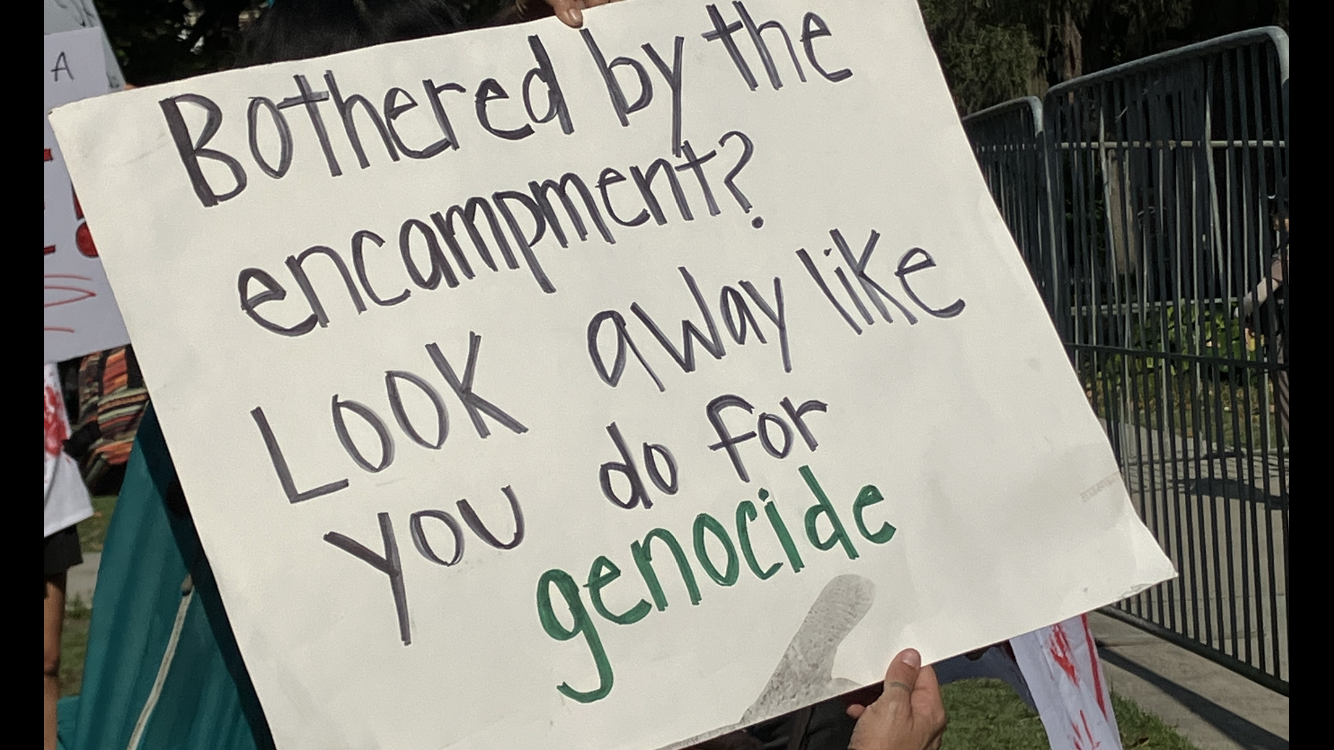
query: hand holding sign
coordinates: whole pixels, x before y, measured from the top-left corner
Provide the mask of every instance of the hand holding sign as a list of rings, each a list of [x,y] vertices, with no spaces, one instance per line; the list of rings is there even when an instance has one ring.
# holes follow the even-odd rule
[[[940,747],[947,720],[934,670],[930,665],[922,666],[920,653],[913,649],[906,649],[895,656],[886,672],[881,696],[869,706],[851,705],[847,713],[858,720],[849,748],[853,750],[936,750]]]
[[[583,24],[583,10],[589,8],[607,4],[617,0],[545,0],[557,17],[570,28],[580,28]]]

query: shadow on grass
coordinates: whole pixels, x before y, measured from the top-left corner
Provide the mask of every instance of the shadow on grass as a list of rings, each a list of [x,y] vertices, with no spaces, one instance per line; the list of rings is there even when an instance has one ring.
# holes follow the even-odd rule
[[[999,679],[968,679],[946,684],[942,690],[949,721],[941,750],[1050,750],[1047,736],[1038,715],[1028,709],[1012,688]],[[1134,702],[1114,694],[1113,703],[1124,750],[1200,750],[1195,745],[1157,717],[1144,711]]]
[[[1186,687],[1110,650],[1099,652],[1104,661],[1121,669],[1147,682],[1170,695],[1180,703],[1209,723],[1246,750],[1288,750],[1289,742]],[[1121,708],[1118,703],[1117,710],[1119,720]],[[1128,750],[1132,745],[1126,744]]]

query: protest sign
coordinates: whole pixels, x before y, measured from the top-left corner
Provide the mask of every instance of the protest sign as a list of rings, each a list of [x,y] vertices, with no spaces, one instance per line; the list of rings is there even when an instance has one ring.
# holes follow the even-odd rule
[[[913,2],[746,0],[732,4],[635,0],[591,11],[581,32],[551,20],[208,76],[67,106],[52,116],[97,235],[243,655],[280,747],[656,748],[779,714],[879,679],[895,650],[914,645],[931,661],[1020,634],[1129,595],[1173,573],[1132,510],[1111,452],[974,162]]]
[[[43,34],[48,35],[75,30],[102,27],[101,20],[93,0],[43,0]],[[114,52],[104,32],[101,39],[108,90],[121,90],[124,86],[124,79]]]
[[[60,149],[44,116],[44,359],[47,364],[126,344],[129,339],[77,198],[71,186]],[[61,104],[108,92],[108,85],[101,28],[89,28],[44,36],[44,114]]]
[[[1111,700],[1110,688],[1099,659],[1096,644],[1085,614],[1011,639],[1010,643],[1032,699],[1037,707],[1052,750],[1083,750],[1087,748],[1121,750],[1122,744]]]

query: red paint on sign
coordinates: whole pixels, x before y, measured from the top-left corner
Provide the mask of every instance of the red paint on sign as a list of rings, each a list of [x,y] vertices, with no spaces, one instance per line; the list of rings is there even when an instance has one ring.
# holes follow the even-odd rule
[[[64,408],[63,401],[54,388],[47,384],[44,388],[44,452],[51,457],[59,455],[63,447],[63,442],[68,436],[65,420],[61,419],[59,410]]]
[[[1098,705],[1105,718],[1108,718],[1108,712],[1103,693],[1099,659],[1096,644],[1091,634],[1086,615],[1081,615],[1081,623],[1083,627],[1086,645],[1088,650],[1091,671]]]
[[[1049,646],[1050,655],[1075,686],[1079,684],[1076,667],[1072,658],[1069,640],[1062,625],[1059,623],[1051,626],[1052,640]]]

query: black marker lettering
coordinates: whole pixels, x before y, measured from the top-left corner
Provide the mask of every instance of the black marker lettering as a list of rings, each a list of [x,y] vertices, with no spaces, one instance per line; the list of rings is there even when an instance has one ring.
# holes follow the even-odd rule
[[[396,162],[400,159],[393,142],[379,114],[371,103],[362,95],[354,94],[344,99],[341,95],[332,71],[326,71],[324,79],[348,137],[362,169],[367,169],[370,165],[355,125],[354,108],[359,104],[363,111],[368,115],[379,134],[391,160]]]
[[[678,351],[652,318],[637,303],[632,303],[631,309],[684,372],[693,372],[696,368],[693,342],[697,341],[716,360],[722,359],[725,354],[725,346],[712,316],[693,278],[683,265],[679,269],[692,296],[703,317],[709,333],[707,339],[691,321],[683,319],[681,323],[682,333],[682,348]]]
[[[775,301],[772,306],[766,302],[752,283],[745,280],[738,282],[742,287],[778,329],[781,353],[785,372],[791,372],[792,368],[785,312],[784,300],[780,278],[775,276],[773,281]]]
[[[440,565],[448,567],[456,564],[461,561],[464,553],[465,541],[461,526],[450,514],[439,510],[425,510],[412,513],[410,519],[410,535],[418,552],[427,559]],[[422,522],[422,518],[431,518],[441,521],[450,529],[453,538],[454,552],[453,558],[447,561],[439,557],[427,539]]]
[[[641,506],[645,509],[650,509],[653,504],[647,492],[631,451],[624,440],[616,423],[612,422],[605,428],[622,460],[604,462],[599,469],[599,482],[605,497],[616,506],[625,509]],[[612,472],[617,472],[624,476],[629,484],[629,498],[622,499],[612,484]]]
[[[435,343],[427,344],[426,349],[433,362],[449,384],[465,408],[479,436],[485,438],[489,436],[490,430],[481,418],[483,414],[489,416],[503,426],[518,434],[526,433],[528,428],[490,402],[473,393],[473,383],[481,340],[480,335],[470,332],[469,351],[462,380],[457,376],[454,370]]]
[[[485,265],[493,271],[499,270],[489,248],[476,224],[476,214],[480,210],[488,222],[492,238],[509,268],[516,269],[518,265],[496,215],[489,202],[480,196],[468,200],[463,208],[456,205],[446,210],[443,217],[439,212],[432,214],[432,219],[466,278],[473,279],[473,273],[456,239],[455,218],[461,218],[475,250]]]
[[[253,97],[247,111],[249,145],[252,157],[266,175],[276,179],[282,178],[289,170],[293,156],[293,142],[290,128],[285,117],[275,103],[264,97]],[[277,132],[279,140],[279,158],[277,168],[270,165],[261,152],[258,136],[258,124],[259,112],[262,107],[268,112]]]
[[[349,486],[348,479],[342,479],[322,485],[310,490],[301,491],[297,490],[290,468],[261,407],[257,407],[250,412],[259,430],[272,464],[285,494],[290,503],[294,504],[342,490]]]
[[[749,476],[736,445],[747,440],[755,438],[757,434],[753,431],[733,436],[723,422],[721,415],[722,410],[730,407],[742,409],[748,413],[753,413],[753,406],[743,398],[733,395],[723,395],[712,400],[706,407],[707,418],[720,438],[719,442],[709,446],[709,450],[725,449],[738,476],[744,482],[749,482]]]
[[[785,397],[780,403],[785,412],[796,426],[810,450],[814,451],[818,446],[818,442],[804,420],[804,415],[811,411],[827,413],[827,404],[821,401],[812,399],[804,402],[798,407],[794,408],[790,398]]]
[[[537,65],[526,74],[523,84],[523,96],[526,110],[530,118],[536,123],[544,123],[558,116],[563,134],[572,134],[574,129],[567,105],[557,79],[548,54],[537,35],[530,35],[528,40]],[[548,111],[542,118],[537,117],[532,106],[530,88],[533,79],[541,80],[547,87]]]
[[[244,170],[236,159],[220,150],[204,148],[221,127],[223,117],[221,108],[210,99],[196,94],[183,94],[162,100],[158,103],[168,124],[168,129],[195,193],[203,206],[211,207],[237,196],[245,189],[247,182]],[[231,189],[221,194],[216,192],[205,176],[199,162],[201,158],[219,162],[227,167],[235,183]],[[192,104],[205,110],[206,121],[198,139],[192,139],[179,106],[182,102]]]
[[[534,279],[545,293],[554,293],[556,289],[549,279],[533,251],[532,247],[544,236],[546,224],[543,213],[536,202],[529,195],[516,191],[501,191],[493,194],[492,199],[504,218]],[[516,217],[509,207],[509,201],[517,202],[526,210],[532,219],[535,228],[532,237],[528,236],[520,226]]]
[[[624,317],[615,311],[603,311],[592,317],[587,330],[587,341],[590,358],[602,381],[612,387],[616,387],[619,383],[624,369],[626,357],[626,348],[628,347],[656,385],[660,392],[666,391],[664,385],[640,352],[626,330]],[[617,346],[615,360],[611,369],[607,369],[598,344],[598,337],[603,323],[609,320],[613,323]]]
[[[415,159],[426,159],[434,156],[449,148],[454,148],[452,132],[446,132],[443,137],[419,150],[413,149],[406,145],[395,127],[395,119],[418,106],[416,100],[404,89],[395,87],[386,92],[384,100],[385,124],[390,137],[397,149],[410,158]],[[400,97],[406,100],[403,104],[396,103]]]
[[[506,486],[500,489],[506,497],[511,511],[515,529],[511,542],[503,543],[486,528],[472,507],[466,499],[459,500],[456,505],[466,524],[475,533],[487,544],[497,549],[507,550],[515,548],[523,541],[525,534],[525,525],[523,515],[517,497],[510,486]]]
[[[242,311],[263,328],[272,332],[286,336],[301,336],[313,330],[318,321],[318,316],[313,312],[300,323],[290,327],[284,327],[261,316],[257,309],[262,303],[283,301],[287,295],[285,288],[270,274],[260,269],[247,268],[242,270],[238,276],[238,291]],[[264,287],[263,291],[251,294],[249,290],[251,281],[256,281]]]
[[[487,108],[490,101],[508,99],[508,95],[500,84],[494,79],[488,78],[480,84],[475,96],[475,110],[478,121],[485,130],[501,138],[508,140],[519,140],[533,134],[533,128],[527,124],[515,129],[500,129],[493,126]]]
[[[607,244],[616,244],[600,213],[591,192],[580,177],[572,172],[568,172],[561,177],[560,183],[549,179],[540,184],[534,180],[529,183],[529,190],[539,206],[546,222],[562,247],[568,247],[567,239],[550,199],[549,194],[555,192],[578,236],[580,241],[584,241],[588,234],[584,220],[568,192],[568,187],[573,186],[582,200],[591,221]]]
[[[400,252],[405,268],[414,284],[423,289],[430,290],[437,289],[442,278],[450,289],[457,287],[459,282],[443,253],[435,233],[430,226],[417,219],[409,219],[402,224],[399,235]],[[425,239],[430,263],[430,276],[423,276],[412,256],[412,246],[411,241],[414,231]]]
[[[839,82],[852,76],[852,72],[846,68],[831,72],[827,72],[816,59],[812,43],[815,38],[831,36],[832,34],[821,17],[812,12],[808,12],[803,19],[803,29],[801,40],[806,56],[812,67],[826,79],[832,82]]]
[[[367,308],[346,265],[340,256],[333,249],[323,246],[312,246],[297,256],[289,256],[286,261],[286,265],[302,290],[312,310],[315,314],[320,327],[327,327],[328,316],[304,268],[305,261],[312,255],[320,255],[330,259],[339,273],[358,314],[365,312]]]
[[[628,115],[645,108],[650,104],[653,94],[651,81],[646,70],[642,64],[632,58],[616,57],[609,65],[588,28],[583,28],[580,33],[602,77],[614,110],[622,127],[629,126]],[[637,76],[639,85],[639,94],[633,103],[628,102],[615,70],[619,66],[630,67]]]
[[[711,216],[719,215],[721,211],[716,202],[704,171],[701,166],[715,157],[717,151],[710,151],[702,156],[697,156],[689,142],[685,142],[681,147],[687,160],[674,168],[679,172],[692,171],[699,184],[709,212]]]
[[[367,274],[364,256],[364,242],[369,239],[377,246],[384,246],[384,240],[373,232],[366,230],[361,230],[354,234],[351,240],[353,265],[362,288],[370,299],[378,306],[391,306],[402,302],[410,296],[410,290],[405,288],[396,296],[387,300],[380,298],[371,285]]]
[[[359,467],[370,473],[378,473],[392,464],[395,453],[393,440],[384,422],[373,410],[361,403],[349,400],[342,400],[335,393],[331,400],[331,411],[336,433],[343,448]],[[380,446],[380,458],[378,463],[371,463],[355,444],[347,427],[343,411],[350,411],[363,419],[376,433]]]
[[[345,551],[369,564],[389,577],[402,642],[406,646],[411,644],[411,634],[408,607],[400,557],[389,514],[381,511],[378,515],[384,549],[384,557],[380,556],[356,541],[340,533],[331,531],[324,536],[324,540],[334,546]]]
[[[848,313],[834,295],[804,248],[801,248],[796,253],[808,273],[813,279],[828,300],[834,307],[847,324],[860,336],[862,329]]]
[[[330,171],[331,176],[336,177],[341,175],[342,171],[333,152],[332,145],[320,112],[316,103],[329,99],[329,93],[312,91],[305,75],[293,75],[299,91],[298,97],[288,97],[278,104],[280,109],[301,105],[308,114]]]
[[[668,66],[651,44],[646,43],[641,46],[665,79],[672,93],[672,118],[671,145],[673,155],[680,156],[682,149],[682,115],[681,106],[682,84],[682,68],[684,37],[676,36],[674,41],[673,64]]]
[[[845,262],[856,277],[865,292],[886,322],[892,323],[893,319],[882,301],[881,296],[895,305],[911,325],[917,324],[917,318],[904,306],[866,273],[866,268],[869,263],[880,235],[877,231],[872,230],[860,258],[854,258],[848,244],[839,231],[835,229],[829,232]]]
[[[764,66],[772,87],[776,90],[781,89],[782,85],[776,65],[768,48],[762,37],[762,31],[777,29],[782,36],[800,80],[804,83],[806,79],[791,40],[785,28],[776,21],[771,20],[757,26],[746,9],[743,3],[734,0],[733,5],[748,33]]]
[[[744,345],[751,330],[761,343],[767,343],[754,316],[741,293],[731,286],[723,286],[720,292],[720,310],[724,323],[733,339],[738,345]]]
[[[385,372],[385,384],[392,411],[400,428],[417,444],[430,449],[437,450],[443,446],[448,436],[449,427],[446,407],[440,395],[426,380],[411,372],[393,370]],[[435,411],[436,438],[433,442],[422,436],[412,423],[406,412],[398,383],[401,380],[411,383],[427,396]]]
[[[447,83],[436,85],[432,79],[426,79],[422,82],[427,97],[430,101],[435,119],[443,135],[442,141],[446,148],[455,150],[459,149],[459,143],[439,95],[444,91],[465,92],[465,88],[456,83]]]
[[[934,309],[926,305],[913,291],[908,283],[907,275],[930,268],[936,267],[936,263],[927,251],[920,248],[913,248],[901,258],[895,274],[900,280],[902,287],[911,300],[930,315],[940,318],[948,318],[955,317],[963,311],[965,304],[961,297],[943,308]],[[923,259],[910,265],[910,261],[919,256]]]
[[[643,208],[635,217],[627,221],[622,219],[617,215],[612,207],[608,193],[609,185],[627,181],[625,177],[615,169],[607,168],[602,170],[599,177],[598,186],[603,202],[609,216],[620,225],[630,227],[641,225],[649,219],[649,212]]]
[[[675,168],[664,159],[660,158],[650,164],[646,173],[637,166],[630,166],[632,176],[656,223],[660,225],[666,224],[666,218],[656,197],[652,191],[652,182],[656,174],[660,172],[666,176],[679,212],[684,220],[694,220],[685,196],[675,173]]]
[[[754,91],[758,87],[758,83],[741,53],[732,35],[743,28],[740,21],[729,24],[724,22],[716,6],[710,3],[706,9],[714,29],[700,35],[707,41],[721,41],[735,66],[750,90]]]

